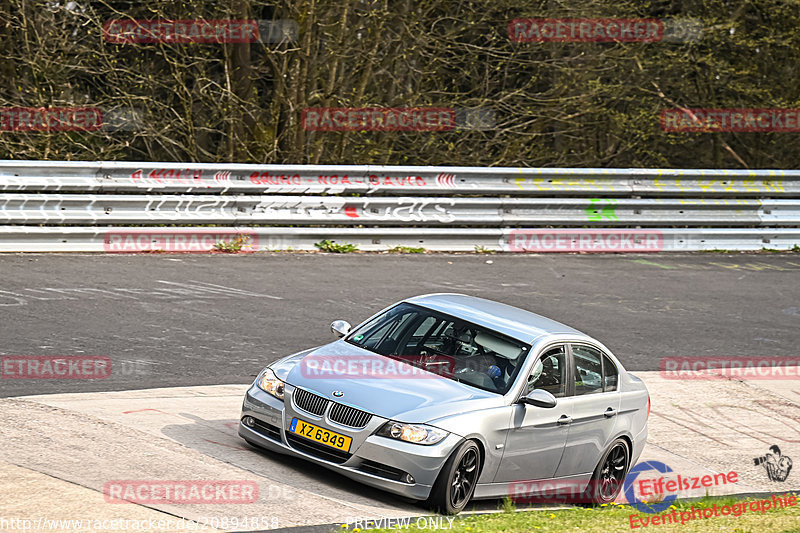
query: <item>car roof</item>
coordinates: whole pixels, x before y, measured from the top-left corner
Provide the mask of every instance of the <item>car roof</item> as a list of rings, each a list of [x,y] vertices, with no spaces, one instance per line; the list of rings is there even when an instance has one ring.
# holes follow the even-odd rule
[[[534,339],[543,335],[568,334],[584,337],[588,340],[595,340],[587,335],[569,326],[525,310],[505,304],[485,299],[462,294],[446,293],[437,293],[417,296],[404,301],[457,317],[476,324],[489,328],[513,338],[528,343],[532,343]]]

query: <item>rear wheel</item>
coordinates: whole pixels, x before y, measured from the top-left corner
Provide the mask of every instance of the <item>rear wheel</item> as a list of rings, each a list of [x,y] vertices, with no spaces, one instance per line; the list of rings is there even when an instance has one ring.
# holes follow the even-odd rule
[[[432,489],[428,504],[431,509],[446,514],[457,514],[464,508],[471,498],[474,492],[480,470],[480,451],[475,441],[466,441],[452,454],[442,469]]]
[[[595,505],[608,504],[616,499],[623,486],[629,465],[630,454],[627,442],[622,439],[617,439],[611,445],[601,459],[593,474],[586,494],[590,503]]]

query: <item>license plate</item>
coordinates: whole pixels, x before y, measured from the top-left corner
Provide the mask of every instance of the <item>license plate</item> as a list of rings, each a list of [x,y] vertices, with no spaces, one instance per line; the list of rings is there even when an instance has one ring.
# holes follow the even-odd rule
[[[339,434],[304,421],[297,418],[293,418],[288,431],[316,442],[347,452],[349,449],[352,441],[351,437]]]

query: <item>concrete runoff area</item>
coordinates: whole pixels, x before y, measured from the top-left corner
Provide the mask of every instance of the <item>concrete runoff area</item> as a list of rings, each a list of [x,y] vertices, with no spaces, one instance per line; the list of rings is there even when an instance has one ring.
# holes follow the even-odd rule
[[[305,461],[254,449],[237,436],[238,415],[246,384],[31,396],[0,400],[2,447],[0,461],[4,481],[0,483],[0,498],[13,517],[23,519],[99,519],[128,518],[186,520],[196,524],[222,526],[222,518],[229,518],[228,531],[334,524],[372,519],[414,517],[429,513],[420,505],[362,485]],[[779,446],[784,456],[800,459],[800,389],[797,380],[670,380],[656,372],[637,372],[650,389],[652,404],[647,447],[639,461],[661,461],[673,470],[664,479],[715,477],[735,471],[735,482],[715,483],[676,491],[679,498],[732,494],[774,493],[800,489],[800,474],[792,471],[784,482],[769,481],[765,468],[754,464],[754,459],[765,455],[773,444]],[[110,480],[162,480],[247,480],[258,484],[258,500],[245,504],[111,504],[102,492]],[[493,511],[500,505],[498,501],[477,501],[467,508],[475,512]],[[231,518],[259,520],[261,527],[231,527]],[[640,474],[654,479],[662,474]]]

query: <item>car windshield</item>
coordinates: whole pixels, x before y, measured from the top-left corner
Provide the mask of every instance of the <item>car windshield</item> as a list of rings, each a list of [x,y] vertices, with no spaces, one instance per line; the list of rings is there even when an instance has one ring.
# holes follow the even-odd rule
[[[529,346],[484,327],[413,304],[402,303],[373,318],[351,333],[345,340],[352,344],[382,355],[395,358],[447,378],[495,393],[504,394],[508,391],[525,359]]]

